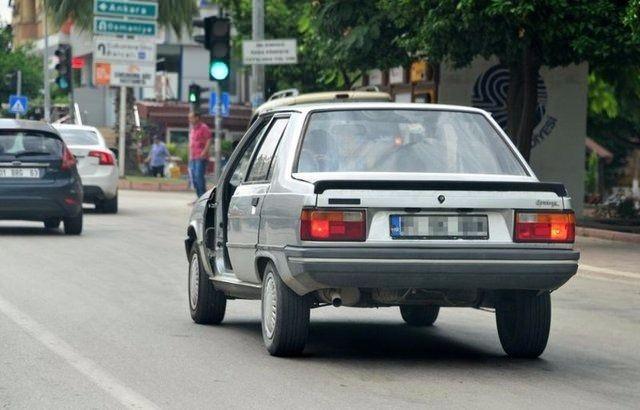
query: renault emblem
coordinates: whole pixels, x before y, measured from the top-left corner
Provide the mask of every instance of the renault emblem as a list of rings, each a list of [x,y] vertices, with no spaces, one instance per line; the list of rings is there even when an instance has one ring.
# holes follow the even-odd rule
[[[446,199],[444,195],[439,195],[437,198],[437,199],[440,204],[444,203]]]

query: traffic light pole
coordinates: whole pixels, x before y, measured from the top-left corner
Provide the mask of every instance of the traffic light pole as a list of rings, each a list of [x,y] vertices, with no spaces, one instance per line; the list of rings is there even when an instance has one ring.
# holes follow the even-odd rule
[[[264,40],[264,0],[252,0],[252,40]],[[254,64],[252,67],[252,77],[250,83],[250,98],[253,105],[255,97],[259,100],[259,105],[264,99],[264,85],[265,81],[264,66]]]
[[[16,92],[18,96],[21,96],[22,80],[22,74],[21,70],[17,70],[16,75]],[[15,117],[16,119],[20,119],[20,114],[16,112]]]
[[[215,171],[215,180],[217,185],[221,172],[221,142],[222,136],[221,125],[221,96],[219,83],[214,81],[214,87],[213,91],[216,96],[215,102],[214,130],[215,133],[214,138],[214,149]]]

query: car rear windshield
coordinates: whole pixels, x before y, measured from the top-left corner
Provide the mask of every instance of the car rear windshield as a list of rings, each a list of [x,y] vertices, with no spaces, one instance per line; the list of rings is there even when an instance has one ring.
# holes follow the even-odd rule
[[[89,130],[67,129],[60,129],[59,131],[63,139],[67,145],[99,145],[99,139],[97,133],[93,131]]]
[[[31,156],[48,156],[61,157],[63,144],[61,140],[50,134],[31,131],[0,131],[0,157],[11,157],[15,158]]]
[[[342,110],[311,113],[299,156],[297,172],[394,172],[527,175],[526,171],[504,140],[482,114],[468,112],[431,110]]]

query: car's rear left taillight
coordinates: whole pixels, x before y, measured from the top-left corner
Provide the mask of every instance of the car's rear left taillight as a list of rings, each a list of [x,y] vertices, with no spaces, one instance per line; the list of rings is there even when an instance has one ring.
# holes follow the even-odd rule
[[[63,145],[62,160],[60,168],[63,171],[72,169],[72,167],[76,165],[76,159],[66,145],[64,147]]]
[[[115,165],[115,158],[110,152],[94,150],[95,151],[90,151],[88,154],[89,157],[94,157],[99,159],[99,165],[111,165],[111,166]]]
[[[331,210],[303,209],[301,215],[300,236],[301,240],[310,241],[365,241],[366,237],[366,212],[363,210]]]
[[[515,231],[514,238],[515,242],[563,243],[573,243],[575,239],[575,216],[573,211],[549,212],[521,211],[517,211],[515,217]]]

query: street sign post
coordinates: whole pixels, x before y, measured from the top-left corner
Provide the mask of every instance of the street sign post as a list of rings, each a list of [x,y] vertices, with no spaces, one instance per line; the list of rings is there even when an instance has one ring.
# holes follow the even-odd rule
[[[10,95],[9,102],[9,112],[14,114],[23,115],[27,113],[28,109],[28,99],[26,96],[16,95]]]
[[[274,39],[272,40],[244,40],[242,45],[243,53],[243,65],[270,65],[293,64],[297,64],[297,39]]]
[[[101,15],[121,17],[130,17],[144,19],[157,19],[158,15],[158,7],[157,3],[153,2],[127,1],[125,0],[94,0],[94,15]]]
[[[215,91],[215,90],[210,93],[209,104],[209,114],[213,116],[214,115],[216,114],[216,111],[217,95]]]

